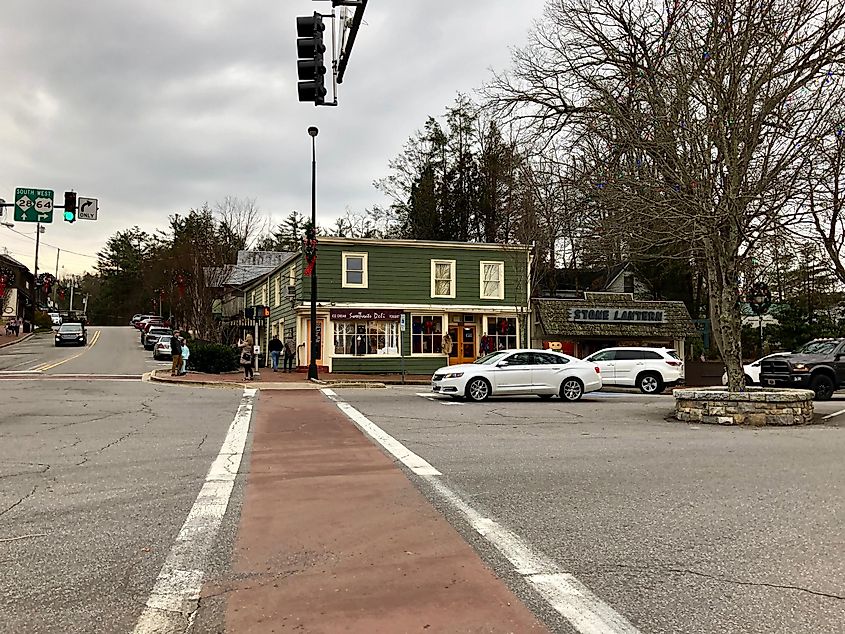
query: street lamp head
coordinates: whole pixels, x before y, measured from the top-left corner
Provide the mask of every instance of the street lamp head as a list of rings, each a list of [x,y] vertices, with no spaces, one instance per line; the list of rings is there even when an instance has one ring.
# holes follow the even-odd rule
[[[318,134],[318,128],[314,126],[312,126],[308,128],[308,134],[312,137],[316,137]]]

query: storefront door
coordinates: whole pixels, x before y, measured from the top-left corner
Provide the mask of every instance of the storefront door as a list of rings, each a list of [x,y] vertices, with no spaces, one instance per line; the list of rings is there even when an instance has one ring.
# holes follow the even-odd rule
[[[317,325],[316,334],[317,366],[322,365],[322,349],[323,351],[322,339],[325,326],[325,320],[321,318],[317,318]],[[309,317],[306,321],[307,338],[305,344],[305,358],[298,360],[299,365],[310,366],[310,361],[311,323]]]
[[[449,365],[475,362],[477,355],[476,325],[454,325],[449,327],[449,333],[453,342],[453,347],[449,357]]]

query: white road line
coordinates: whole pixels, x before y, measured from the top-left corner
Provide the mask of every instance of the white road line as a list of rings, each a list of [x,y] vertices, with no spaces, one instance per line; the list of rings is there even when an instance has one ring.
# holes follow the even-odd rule
[[[398,441],[381,429],[356,409],[346,402],[338,401],[337,405],[360,429],[383,447],[392,455],[405,465],[414,473],[421,476],[436,476],[441,475],[439,471],[422,458],[408,449]]]
[[[436,476],[443,475],[426,461],[412,452],[348,403],[340,401],[336,404],[360,429],[410,468],[435,490],[438,494],[463,516],[469,525],[498,550],[551,607],[564,617],[580,634],[639,634],[639,630],[624,617],[592,592],[572,574],[564,571],[551,559],[544,554],[534,550],[519,536],[495,521],[482,515],[440,480]]]
[[[338,399],[336,392],[329,388],[324,388],[320,390],[324,394],[329,398],[334,401],[337,401]]]
[[[242,400],[217,456],[209,469],[205,482],[178,535],[173,546],[164,563],[145,606],[133,631],[134,634],[166,634],[186,631],[192,624],[203,581],[207,557],[213,545],[225,514],[241,461],[249,429],[256,389],[244,389]]]
[[[827,420],[843,414],[845,414],[845,409],[838,411],[823,417],[822,420]]]

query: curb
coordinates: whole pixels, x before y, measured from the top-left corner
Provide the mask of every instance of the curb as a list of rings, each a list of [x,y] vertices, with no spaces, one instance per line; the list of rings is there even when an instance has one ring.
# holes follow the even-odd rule
[[[306,389],[316,389],[320,386],[296,383],[286,384],[268,382],[264,384],[259,383],[200,380],[195,381],[175,380],[169,376],[162,375],[162,376],[157,375],[158,369],[149,373],[149,381],[187,387],[205,387],[238,389],[251,388],[260,390],[271,391],[297,390]]]
[[[347,382],[339,381],[337,382],[324,382],[324,387],[333,388],[355,388],[378,389],[388,387],[384,382],[371,382],[353,381]]]
[[[36,333],[31,332],[13,340],[0,345],[0,348],[3,348],[14,345],[33,337]]]

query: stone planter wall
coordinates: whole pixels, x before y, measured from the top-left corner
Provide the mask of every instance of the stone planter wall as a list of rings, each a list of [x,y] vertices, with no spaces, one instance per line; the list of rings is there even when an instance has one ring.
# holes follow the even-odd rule
[[[681,421],[728,425],[802,425],[812,423],[814,415],[813,398],[814,394],[811,390],[789,389],[769,389],[748,387],[744,392],[734,392],[722,387],[684,388],[672,391],[676,401],[676,418]]]

